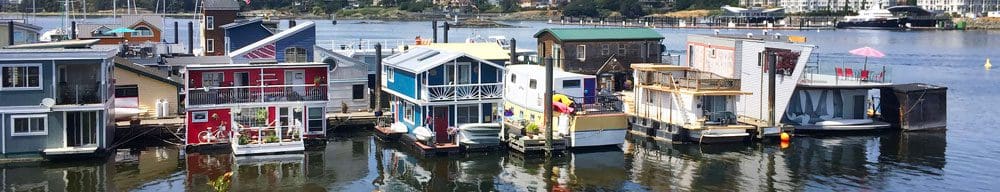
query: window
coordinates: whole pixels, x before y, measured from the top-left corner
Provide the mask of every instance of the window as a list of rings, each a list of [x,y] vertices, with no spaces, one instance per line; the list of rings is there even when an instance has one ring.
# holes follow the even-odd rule
[[[385,67],[384,68],[383,75],[384,75],[386,80],[389,82],[393,82],[394,80],[394,76],[393,71],[394,71],[392,67],[387,66]]]
[[[354,84],[356,85],[352,85],[352,99],[364,99],[365,85],[363,84]]]
[[[618,55],[622,56],[626,55],[626,45],[624,44],[619,44],[618,53]]]
[[[517,74],[511,74],[510,79],[510,83],[516,83],[517,76],[515,75]]]
[[[205,51],[210,53],[215,51],[214,48],[215,43],[214,39],[208,39],[206,40]]]
[[[36,115],[15,115],[11,116],[11,126],[13,129],[11,136],[30,136],[47,135],[47,116],[43,114],[38,114]]]
[[[34,64],[32,65],[9,65],[0,67],[0,79],[2,79],[2,83],[0,83],[0,90],[41,90],[40,80],[41,72],[41,65]]]
[[[456,111],[457,116],[456,118],[458,124],[475,123],[479,123],[479,114],[480,112],[478,104],[471,105],[461,105],[457,106]]]
[[[115,97],[137,97],[139,96],[138,92],[138,88],[137,85],[116,85],[115,88]]]
[[[580,80],[563,80],[562,84],[562,88],[580,88],[581,86]]]
[[[324,124],[326,120],[325,116],[325,112],[323,108],[321,107],[312,107],[308,108],[308,131],[311,132],[322,132],[324,128]]]
[[[206,73],[202,73],[202,87],[220,87],[224,77],[222,72],[204,72]]]
[[[143,26],[139,26],[132,29],[136,32],[132,32],[132,34],[130,34],[134,37],[153,37],[153,32],[149,27]]]
[[[402,105],[404,113],[403,115],[404,120],[408,122],[413,123],[415,118],[415,110],[413,105],[409,103],[404,103]]]
[[[654,96],[653,91],[649,90],[646,90],[644,95],[646,103],[652,104],[653,102],[654,104]]]
[[[208,122],[208,111],[199,111],[195,112],[192,112],[192,114],[191,121],[195,123],[201,123]]]
[[[206,20],[205,18],[206,24],[206,28],[209,30],[214,30],[214,16],[206,16]]]
[[[304,48],[294,47],[288,47],[290,48],[286,48],[285,53],[285,59],[284,57],[285,62],[292,63],[299,63],[308,62],[306,58],[307,58],[307,54],[305,49]]]
[[[529,82],[529,88],[534,89],[538,88],[537,87],[537,80],[533,79],[530,79]]]
[[[586,59],[586,45],[578,45],[577,48],[576,52],[576,56],[578,60],[585,61]]]
[[[610,53],[610,46],[608,44],[604,44],[603,46],[602,44],[601,55],[604,56],[608,56]]]

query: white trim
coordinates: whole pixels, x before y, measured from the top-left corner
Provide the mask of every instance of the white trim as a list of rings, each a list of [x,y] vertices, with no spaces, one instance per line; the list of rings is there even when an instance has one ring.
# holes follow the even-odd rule
[[[214,53],[215,51],[215,39],[206,39],[206,43],[205,48],[206,52],[210,53]]]
[[[131,35],[131,37],[154,37],[155,35],[155,34],[150,26],[144,25],[139,25],[135,27],[134,26],[134,30],[137,32],[133,32],[129,35]],[[140,27],[142,27],[147,29],[150,33],[149,35],[135,35],[140,32],[136,29]]]
[[[6,154],[6,130],[0,129],[0,145],[2,145],[2,147],[0,147],[0,154]],[[0,126],[4,125],[6,121],[6,118],[4,113],[0,113]],[[5,180],[5,175],[0,175],[0,177],[4,177]],[[6,171],[4,168],[4,172]]]
[[[30,115],[10,115],[11,122],[9,123],[11,132],[12,132],[11,137],[26,136],[43,136],[48,135],[48,114],[32,114]],[[43,124],[42,131],[38,132],[30,132],[31,127],[30,125],[31,121],[29,121],[29,132],[23,133],[16,133],[14,122],[15,123],[15,119],[33,119],[36,118],[43,118]]]
[[[43,84],[44,80],[43,73],[43,68],[41,63],[26,63],[24,64],[6,64],[0,67],[0,91],[30,91],[43,90]],[[38,72],[37,76],[38,80],[38,86],[30,87],[4,87],[2,81],[6,80],[4,75],[1,69],[6,67],[38,67]],[[27,82],[27,77],[26,80]]]
[[[402,103],[403,109],[403,116],[402,120],[409,123],[415,125],[413,126],[418,126],[413,122],[415,122],[416,116],[414,107],[417,107],[418,105],[408,102],[404,102]],[[412,117],[406,113],[407,109],[408,110],[414,111],[412,113]],[[409,119],[406,118],[410,117],[409,118]]]
[[[192,111],[191,114],[192,118],[190,122],[195,123],[204,123],[209,121],[207,120],[211,117],[208,116],[208,111]],[[204,114],[204,119],[199,119],[195,118],[196,116],[197,118],[197,114]]]
[[[108,107],[103,104],[87,104],[85,105],[57,105],[51,108],[51,111],[89,111],[104,110],[108,110]]]
[[[205,17],[206,23],[205,21],[206,29],[209,30],[214,30],[215,28],[215,23],[214,16],[207,16]],[[209,22],[210,21],[212,22]],[[210,23],[212,24],[209,24]]]

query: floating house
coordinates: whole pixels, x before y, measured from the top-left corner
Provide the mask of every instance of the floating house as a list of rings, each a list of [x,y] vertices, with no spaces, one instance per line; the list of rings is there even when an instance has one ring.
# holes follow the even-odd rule
[[[321,47],[315,46],[314,60],[329,65],[330,69],[329,74],[329,97],[328,110],[335,112],[368,111],[370,109],[372,92],[369,90],[367,71],[369,65],[362,61],[352,58],[343,55]]]
[[[38,41],[42,27],[34,25],[27,23],[23,20],[8,20],[0,19],[0,45],[4,46],[22,44],[34,43]]]
[[[326,109],[328,102],[330,65],[323,63],[312,63],[312,51],[315,40],[315,29],[313,23],[307,22],[239,49],[227,55],[229,64],[186,65],[185,84],[187,127],[186,144],[193,146],[220,144],[228,144],[232,146],[233,152],[239,155],[247,154],[298,151],[304,150],[303,137],[325,137],[326,129]]]
[[[541,30],[534,35],[537,40],[539,58],[553,58],[553,64],[558,68],[567,72],[598,76],[598,89],[607,89],[616,92],[624,89],[625,81],[630,79],[631,72],[630,63],[662,63],[661,54],[663,50],[661,43],[664,37],[654,30],[646,28],[554,28]]]
[[[781,131],[780,121],[798,84],[814,46],[791,41],[788,37],[773,36],[689,35],[687,43],[687,66],[646,64],[634,65],[636,89],[632,94],[632,103],[625,112],[631,113],[633,129],[640,134],[651,135],[660,140],[683,142],[708,142],[742,140],[754,135],[771,135]],[[768,64],[772,60],[776,63],[775,76],[770,78]]]
[[[179,107],[182,101],[180,95],[183,88],[183,77],[172,75],[166,71],[134,63],[126,59],[120,58],[115,58],[114,63],[115,69],[114,73],[115,83],[115,89],[116,119],[121,120],[169,117],[177,116],[180,111]]]
[[[226,31],[222,26],[236,22],[237,17],[241,7],[241,2],[230,0],[205,0],[201,2],[202,13],[200,14],[201,38],[201,55],[206,56],[219,56],[226,55],[225,45]]]
[[[800,80],[782,117],[782,123],[794,126],[797,131],[850,131],[884,129],[891,128],[891,124],[873,117],[882,113],[882,91],[891,91],[893,85],[887,75],[891,75],[886,68],[873,65],[869,68],[863,67],[839,66],[822,66],[818,64],[808,64],[806,72]]]
[[[110,23],[83,23],[77,24],[77,30],[76,37],[83,40],[90,39],[99,39],[98,44],[109,45],[132,44],[157,43],[163,41],[162,37],[163,23],[163,17],[156,15],[130,15],[121,17]],[[134,32],[118,32],[114,30],[123,28],[131,30]]]
[[[111,58],[117,53],[116,49],[89,48],[97,41],[77,41],[72,40],[52,43],[26,44],[0,49],[0,129],[0,151],[6,156],[15,156],[21,154],[40,154],[45,156],[98,154],[113,146],[114,126],[112,119],[114,104],[113,64]]]
[[[225,39],[224,44],[226,54],[247,46],[253,43],[273,35],[275,32],[271,29],[265,26],[262,18],[253,18],[249,19],[241,20],[231,23],[219,26],[224,32]]]
[[[434,138],[425,145],[444,144],[453,144],[450,132],[463,124],[480,123],[497,123],[495,111],[502,101],[504,66],[476,57],[464,52],[457,52],[425,47],[417,47],[402,53],[388,57],[384,61],[382,84],[385,88],[382,90],[391,95],[391,109],[396,119],[394,126],[404,126],[410,133],[426,138]]]

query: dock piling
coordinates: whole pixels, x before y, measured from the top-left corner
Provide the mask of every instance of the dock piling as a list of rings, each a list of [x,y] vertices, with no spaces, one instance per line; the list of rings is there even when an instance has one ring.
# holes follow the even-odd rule
[[[552,146],[553,138],[553,121],[552,123],[553,111],[552,104],[553,90],[552,86],[553,82],[553,57],[546,57],[545,60],[546,71],[545,72],[545,80],[544,115],[544,122],[546,130],[545,134],[546,144],[545,142],[546,154],[547,156],[551,157],[553,152],[553,144]]]

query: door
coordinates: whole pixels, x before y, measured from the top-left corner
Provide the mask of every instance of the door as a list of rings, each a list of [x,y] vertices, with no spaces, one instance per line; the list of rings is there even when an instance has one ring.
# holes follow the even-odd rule
[[[445,106],[438,107],[434,107],[433,114],[433,129],[435,133],[437,140],[436,138],[437,143],[450,143],[450,139],[448,138],[449,116],[449,107]]]
[[[247,72],[236,72],[235,74],[234,72],[234,77],[233,86],[236,87],[240,87],[236,89],[236,94],[233,96],[241,100],[246,100],[250,98],[249,95],[249,89],[245,87],[250,85],[249,80],[249,73]]]
[[[304,124],[303,115],[304,109],[301,107],[278,107],[278,115],[277,113],[278,123],[277,125],[278,129],[278,135],[281,140],[286,141],[297,141],[302,138],[300,137],[304,128]]]
[[[97,111],[81,111],[79,112],[66,112],[65,122],[66,132],[66,143],[67,147],[82,147],[97,146],[97,137],[99,124],[100,120]]]
[[[295,86],[291,89],[300,96],[304,96],[305,94],[305,76],[304,71],[300,70],[288,70],[290,71],[285,71],[285,85],[298,85],[300,86]]]
[[[867,115],[866,107],[867,109],[866,100],[866,96],[864,95],[856,95],[854,96],[853,97],[853,109],[852,118],[855,119],[865,119],[866,113]]]
[[[592,104],[596,102],[596,80],[593,78],[586,78],[588,79],[584,79],[584,94],[585,100],[584,98],[584,103],[588,104]]]

